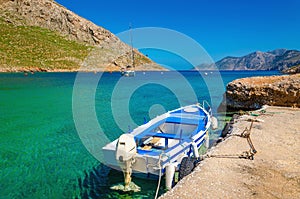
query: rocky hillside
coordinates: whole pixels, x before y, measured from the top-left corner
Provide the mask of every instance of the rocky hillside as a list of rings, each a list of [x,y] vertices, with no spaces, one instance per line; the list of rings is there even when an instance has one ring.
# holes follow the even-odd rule
[[[282,72],[286,74],[293,74],[300,73],[300,64],[295,66],[294,66],[284,70]]]
[[[215,63],[215,66],[211,65],[206,65],[204,64],[198,67],[200,68],[213,69],[216,67],[220,70],[283,70],[296,65],[300,63],[300,51],[295,50],[279,49],[274,50],[266,52],[257,51],[241,57],[232,57],[228,56]]]
[[[2,39],[0,39],[0,53],[5,57],[0,63],[0,69],[3,71],[8,71],[28,69],[33,70],[79,70],[79,66],[90,64],[90,60],[83,62],[86,58],[95,59],[95,53],[91,56],[87,56],[96,49],[99,54],[96,59],[99,66],[88,66],[89,70],[118,70],[131,64],[131,48],[110,32],[79,16],[53,1],[49,0],[0,0],[0,35]],[[151,60],[135,50],[136,70],[159,70],[164,69],[151,61]],[[62,67],[60,63],[64,63]]]
[[[264,105],[281,106],[300,107],[300,74],[296,74],[294,75],[277,76],[263,77],[256,77],[239,79],[235,80],[227,85],[226,92],[224,95],[223,101],[219,107],[219,111],[223,111],[227,108],[227,111],[248,110],[259,109]]]

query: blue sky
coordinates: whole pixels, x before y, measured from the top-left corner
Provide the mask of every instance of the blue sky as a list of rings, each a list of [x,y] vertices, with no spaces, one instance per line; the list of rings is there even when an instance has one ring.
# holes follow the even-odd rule
[[[241,56],[257,50],[264,51],[272,50],[277,48],[300,49],[300,0],[284,0],[280,1],[272,0],[180,0],[153,0],[149,1],[141,0],[86,0],[82,1],[60,0],[56,1],[81,16],[109,30],[115,34],[128,30],[129,23],[132,23],[134,28],[145,27],[161,27],[175,30],[187,35],[195,40],[202,45],[212,58],[216,61],[226,56]]]

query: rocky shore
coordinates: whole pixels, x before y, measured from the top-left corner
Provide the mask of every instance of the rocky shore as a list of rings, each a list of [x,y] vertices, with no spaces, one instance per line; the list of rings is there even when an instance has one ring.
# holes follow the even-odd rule
[[[282,71],[283,73],[288,74],[295,74],[300,73],[300,64],[298,65],[297,65],[293,67],[291,67]]]
[[[255,77],[239,79],[235,80],[227,85],[226,92],[224,95],[223,100],[218,110],[221,111],[226,111],[251,110],[258,109],[262,107],[262,105],[283,106],[294,107],[300,107],[300,74],[296,74],[294,75],[275,76],[267,77]]]
[[[300,108],[277,107],[271,106],[260,112],[252,112],[252,115],[244,115],[235,120],[232,128],[231,135],[241,134],[247,126],[248,130],[251,124],[248,120],[255,120],[250,135],[253,144],[257,152],[252,160],[237,157],[244,151],[248,151],[250,147],[245,139],[238,136],[229,136],[215,147],[213,147],[209,153],[211,157],[205,159],[196,167],[192,173],[183,179],[171,190],[160,197],[162,199],[172,199],[199,198],[203,199],[218,198],[281,198],[293,199],[300,198],[300,149],[299,145],[300,141]]]
[[[94,73],[101,72],[120,72],[119,68],[117,67],[106,67],[104,70],[97,68],[97,65],[93,67],[89,67],[85,68],[86,67],[78,68],[63,69],[59,68],[52,68],[32,67],[1,67],[0,65],[0,73],[29,73],[48,72],[96,72]],[[135,68],[135,71],[168,71],[168,70],[164,68],[160,68],[157,64],[153,63],[154,64],[149,63],[151,64],[146,64],[140,65]]]

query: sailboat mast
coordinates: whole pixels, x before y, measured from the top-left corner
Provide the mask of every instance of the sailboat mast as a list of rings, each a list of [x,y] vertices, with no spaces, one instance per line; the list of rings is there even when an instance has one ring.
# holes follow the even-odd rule
[[[132,30],[132,26],[130,22],[130,28],[129,26],[130,30],[130,38],[131,46],[132,60],[132,65],[134,70],[135,70],[134,57],[134,52],[133,43]]]

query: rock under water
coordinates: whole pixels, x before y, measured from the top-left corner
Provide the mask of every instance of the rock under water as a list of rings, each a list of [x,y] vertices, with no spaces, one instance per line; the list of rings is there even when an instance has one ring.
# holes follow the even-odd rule
[[[122,184],[123,183],[117,184],[112,186],[111,189],[114,190],[125,192],[137,192],[141,191],[141,188],[133,182],[130,182],[128,186],[127,187]]]

